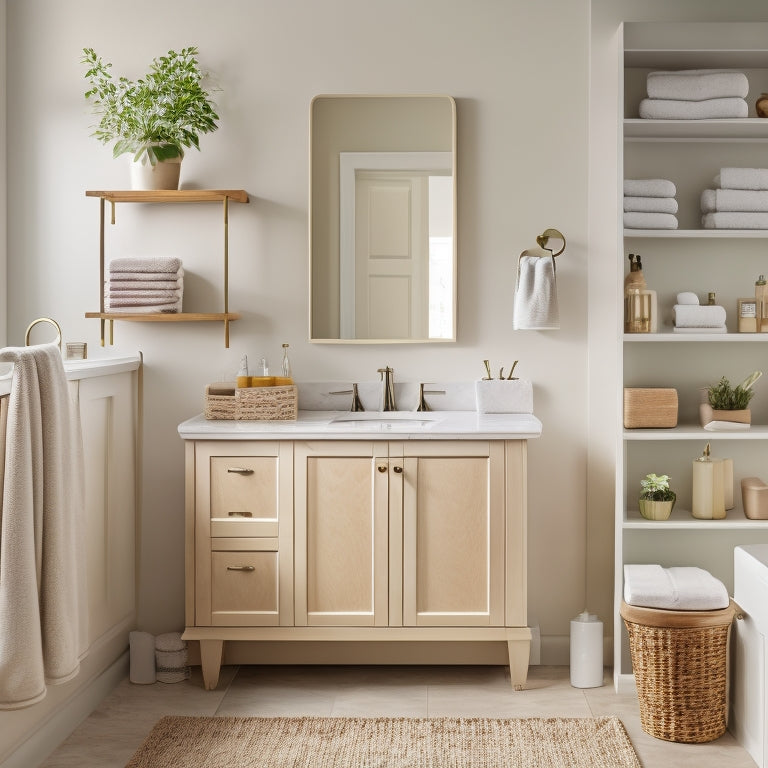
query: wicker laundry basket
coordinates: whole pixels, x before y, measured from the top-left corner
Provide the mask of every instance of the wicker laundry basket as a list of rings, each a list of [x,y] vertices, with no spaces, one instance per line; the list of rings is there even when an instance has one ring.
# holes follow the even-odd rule
[[[718,738],[726,731],[728,702],[728,684],[727,665],[730,628],[737,609],[731,600],[728,608],[711,611],[684,611],[643,608],[622,603],[620,612],[629,635],[631,657],[639,700],[641,727],[646,733],[659,739],[675,742],[704,743]]]

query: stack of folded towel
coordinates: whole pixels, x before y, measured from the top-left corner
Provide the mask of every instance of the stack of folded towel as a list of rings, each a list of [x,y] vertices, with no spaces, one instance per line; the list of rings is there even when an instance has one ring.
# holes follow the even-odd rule
[[[723,306],[717,305],[700,305],[697,295],[691,292],[677,293],[677,303],[673,306],[674,318],[674,333],[726,333],[726,312]]]
[[[681,610],[702,611],[719,610],[729,606],[730,599],[725,585],[706,570],[691,566],[685,566],[665,568],[658,564],[625,564],[624,569],[624,601],[630,605],[666,610]]]
[[[173,257],[154,257],[148,258],[126,257],[112,260],[109,265],[109,274],[104,286],[105,296],[105,310],[112,312],[135,313],[180,313],[182,308],[183,286],[183,269],[181,259]]]
[[[701,196],[702,226],[708,229],[768,229],[768,169],[760,168],[721,168],[720,173],[714,180],[715,189],[704,189]]]
[[[624,184],[624,227],[634,229],[677,229],[678,225],[676,214],[678,210],[678,205],[675,198],[676,192],[676,186],[672,181],[664,179],[625,179]]]
[[[717,70],[684,70],[680,71],[660,71],[648,73],[647,88],[648,98],[642,100],[639,107],[639,117],[649,119],[675,119],[679,120],[704,119],[746,118],[748,114],[747,96],[749,87],[746,75],[740,72]]]

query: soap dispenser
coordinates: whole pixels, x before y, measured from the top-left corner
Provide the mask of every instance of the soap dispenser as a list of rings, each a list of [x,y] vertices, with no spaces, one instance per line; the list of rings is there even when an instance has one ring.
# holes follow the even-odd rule
[[[702,456],[693,461],[692,516],[699,519],[722,519],[726,517],[726,509],[725,468],[723,459],[712,459],[710,446],[708,442]]]
[[[629,254],[630,272],[625,278],[624,313],[624,327],[625,333],[648,333],[657,331],[657,296],[655,291],[649,290],[643,273],[640,255]]]

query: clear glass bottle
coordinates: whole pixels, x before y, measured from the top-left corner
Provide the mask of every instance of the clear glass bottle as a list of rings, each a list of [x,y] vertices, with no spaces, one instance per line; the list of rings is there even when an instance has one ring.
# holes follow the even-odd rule
[[[288,356],[288,352],[289,344],[284,342],[282,345],[283,350],[282,367],[282,376],[288,378],[292,378],[292,374],[290,361]]]

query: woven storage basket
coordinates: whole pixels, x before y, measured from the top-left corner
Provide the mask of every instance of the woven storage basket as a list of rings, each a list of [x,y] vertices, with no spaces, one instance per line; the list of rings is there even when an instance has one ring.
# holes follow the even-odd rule
[[[655,738],[673,742],[704,743],[718,738],[726,731],[728,702],[728,687],[727,665],[730,627],[737,610],[732,600],[728,608],[712,611],[678,611],[643,608],[622,603],[620,612],[629,634],[631,658],[639,700],[641,728]]]
[[[628,429],[637,428],[671,428],[677,426],[678,414],[678,394],[675,388],[624,388],[624,427]]]
[[[234,383],[210,385],[206,388],[204,414],[206,419],[243,420],[296,420],[298,413],[298,391],[296,385],[284,386],[237,388]]]

